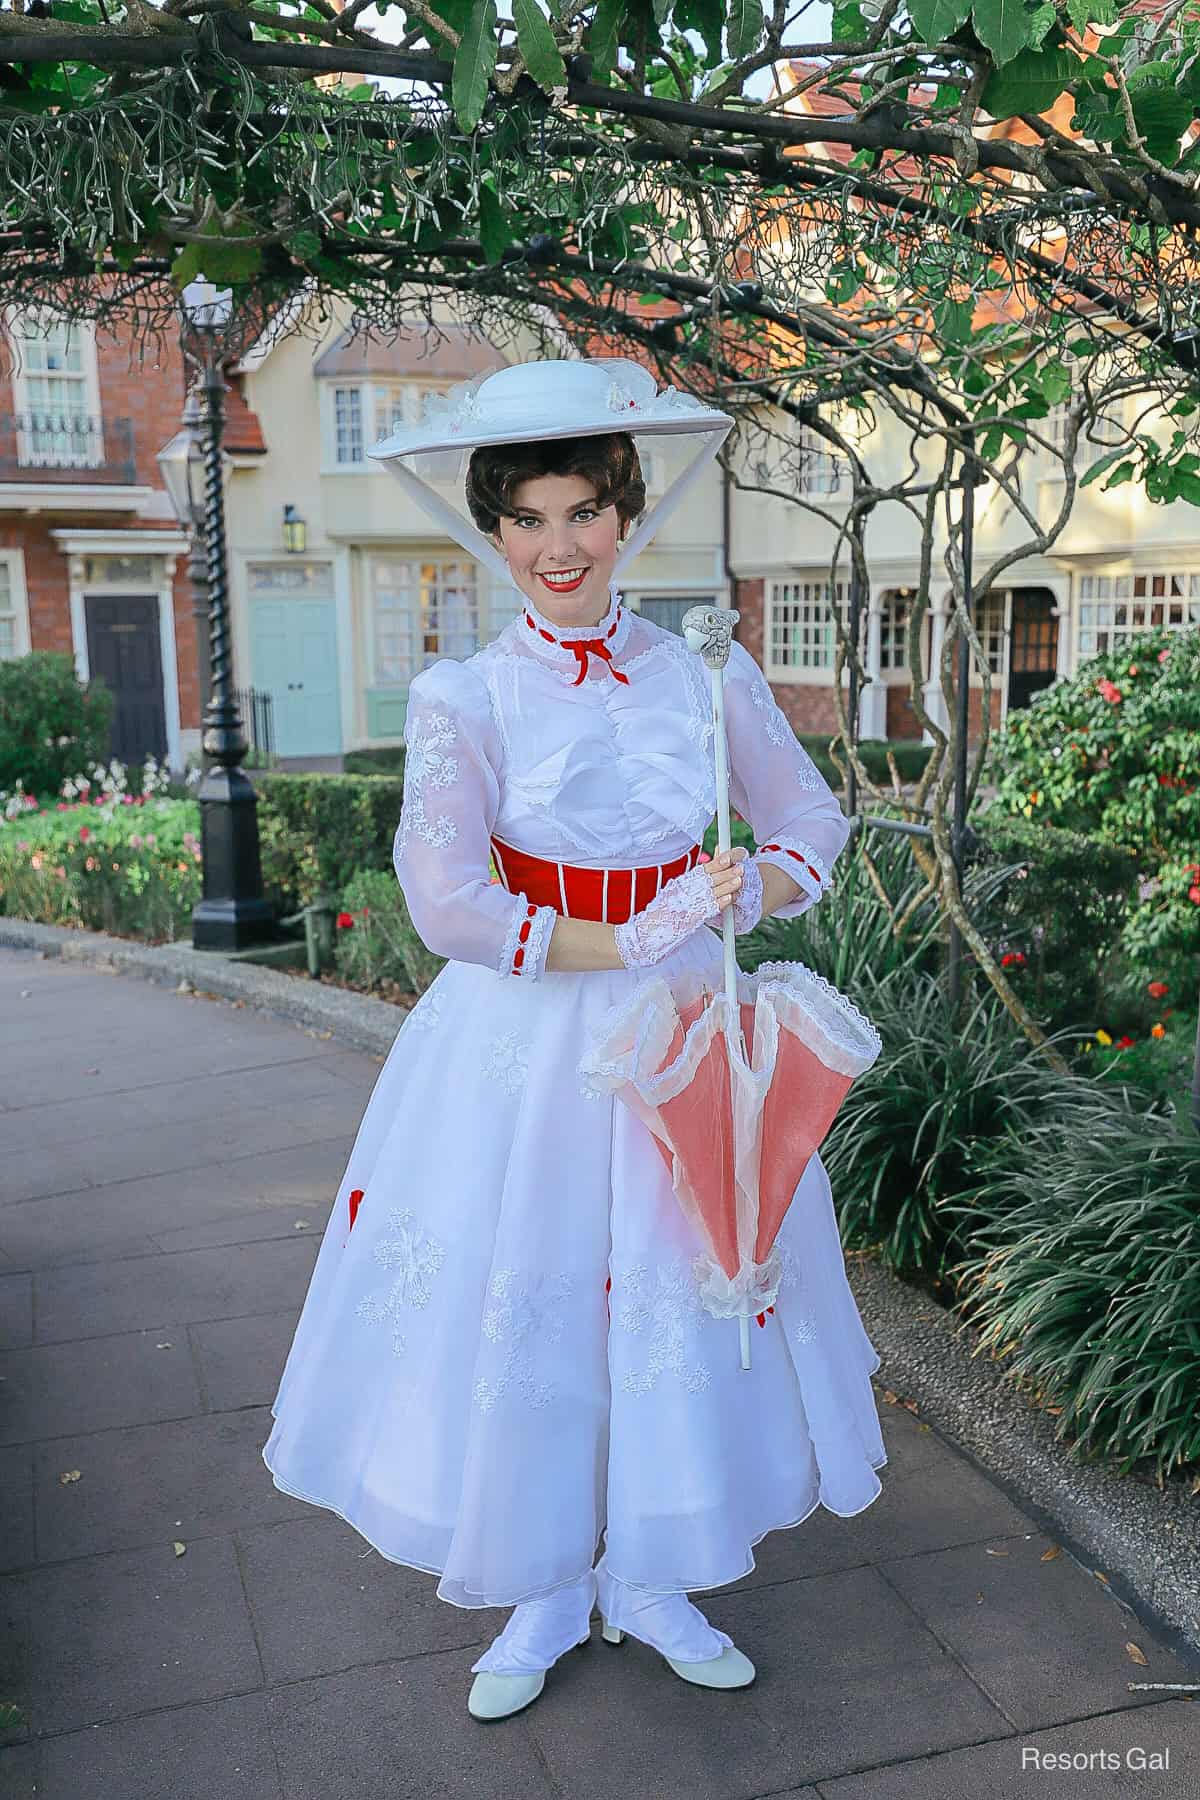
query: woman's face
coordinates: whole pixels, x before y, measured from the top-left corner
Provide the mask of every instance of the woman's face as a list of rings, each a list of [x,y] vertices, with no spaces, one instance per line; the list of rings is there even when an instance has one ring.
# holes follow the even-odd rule
[[[611,576],[622,536],[615,504],[597,509],[595,486],[583,476],[550,474],[520,482],[513,493],[514,517],[501,517],[495,539],[506,556],[516,585],[549,620],[564,626],[598,623],[608,608]]]

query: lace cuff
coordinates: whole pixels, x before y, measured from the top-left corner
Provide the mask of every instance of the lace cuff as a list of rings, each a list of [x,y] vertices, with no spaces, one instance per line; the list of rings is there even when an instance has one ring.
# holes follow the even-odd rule
[[[498,973],[503,976],[514,975],[530,980],[539,979],[545,972],[545,964],[555,920],[560,916],[554,908],[547,906],[540,907],[529,901],[523,892],[513,897],[520,903],[514,907],[498,965]]]
[[[781,868],[800,885],[802,892],[794,900],[775,910],[772,917],[784,919],[799,916],[820,900],[832,887],[827,867],[818,852],[803,839],[790,837],[773,840],[756,848],[755,860],[770,862]]]

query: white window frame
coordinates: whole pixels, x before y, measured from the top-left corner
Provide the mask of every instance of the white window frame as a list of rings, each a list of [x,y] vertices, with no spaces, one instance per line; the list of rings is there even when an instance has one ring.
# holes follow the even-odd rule
[[[1200,625],[1200,555],[1192,567],[1134,569],[1127,566],[1075,574],[1072,610],[1074,624],[1072,652],[1075,671],[1094,656],[1126,642],[1141,632],[1158,627],[1172,632]]]
[[[909,672],[905,653],[908,625],[908,612],[918,598],[915,591],[901,593],[900,584],[883,588],[879,598],[879,616],[880,678],[885,684],[902,685],[908,680]],[[922,623],[921,639],[923,680],[928,679],[928,663],[929,615],[927,611]]]
[[[49,371],[51,375],[78,382],[84,403],[79,415],[89,421],[83,447],[75,452],[39,448],[35,434],[25,427],[16,430],[17,464],[23,468],[102,467],[105,461],[103,420],[94,322],[77,320],[68,326],[68,332],[79,335],[81,368],[79,372]],[[39,325],[39,315],[35,310],[21,311],[14,309],[6,315],[5,326],[12,358],[12,395],[16,418],[32,418],[40,409],[30,400],[29,381],[45,378],[45,372],[29,370],[22,344],[28,341],[23,327]],[[56,327],[64,322],[46,313],[40,317],[44,326]]]
[[[386,473],[380,464],[372,459],[367,452],[392,429],[391,421],[381,423],[380,408],[385,405],[384,394],[400,398],[400,416],[405,424],[417,424],[422,416],[424,395],[432,392],[445,393],[451,383],[408,377],[351,377],[343,379],[330,376],[320,380],[321,473],[326,474]],[[341,395],[346,397],[348,412],[356,409],[349,405],[350,397],[355,397],[359,432],[358,455],[339,459],[338,416]]]
[[[849,488],[849,469],[846,457],[836,451],[824,437],[809,426],[801,424],[798,428],[796,446],[798,463],[797,486],[801,493],[831,497],[845,494]]]
[[[771,681],[832,686],[837,637],[831,606],[831,590],[828,576],[812,570],[785,578],[768,578],[764,583],[763,622],[763,671]],[[807,647],[812,647],[815,634],[827,634],[829,642],[820,644],[821,660],[816,662],[780,661],[776,653],[783,640],[785,621],[780,618],[781,609],[788,606],[799,608],[799,616],[790,622],[794,631],[807,636]],[[847,585],[839,580],[832,593],[838,607],[846,606]]]
[[[381,673],[380,631],[384,609],[380,606],[376,578],[376,563],[383,562],[434,565],[439,571],[450,566],[465,567],[474,571],[475,611],[475,640],[469,649],[458,652],[443,647],[441,642],[444,632],[439,613],[439,648],[431,654],[433,660],[448,657],[461,660],[477,651],[488,639],[488,621],[492,608],[492,589],[481,566],[465,550],[456,552],[445,547],[430,549],[415,547],[398,550],[392,548],[364,549],[364,578],[367,601],[368,639],[366,647],[370,686],[374,689],[404,690],[427,664],[422,650],[419,659],[414,658],[409,673],[401,676],[386,676]],[[435,586],[440,601],[440,581],[435,576]]]
[[[5,654],[4,643],[8,631],[0,636],[0,660],[14,660],[28,654],[31,649],[31,635],[23,552],[20,548],[0,549],[0,565],[5,571],[6,579],[0,591],[0,622],[12,621],[11,636],[11,653]]]

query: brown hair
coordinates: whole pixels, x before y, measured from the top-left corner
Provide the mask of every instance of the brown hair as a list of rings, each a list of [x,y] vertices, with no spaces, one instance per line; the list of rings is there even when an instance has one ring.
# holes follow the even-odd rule
[[[525,481],[547,475],[579,475],[595,487],[597,508],[615,504],[622,530],[645,510],[646,493],[637,451],[630,433],[621,431],[570,438],[532,441],[476,448],[471,456],[466,477],[466,500],[476,527],[489,536],[498,533],[500,516],[517,517],[512,494]]]

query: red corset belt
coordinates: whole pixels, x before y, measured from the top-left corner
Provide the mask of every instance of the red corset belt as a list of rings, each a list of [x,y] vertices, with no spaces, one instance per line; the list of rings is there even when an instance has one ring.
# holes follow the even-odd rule
[[[695,866],[703,849],[699,843],[668,863],[640,867],[587,868],[545,859],[519,850],[492,835],[491,842],[496,868],[503,885],[512,893],[525,893],[532,907],[550,906],[566,917],[622,924],[648,904],[667,881]]]

